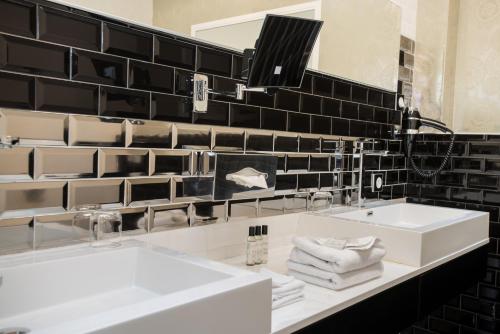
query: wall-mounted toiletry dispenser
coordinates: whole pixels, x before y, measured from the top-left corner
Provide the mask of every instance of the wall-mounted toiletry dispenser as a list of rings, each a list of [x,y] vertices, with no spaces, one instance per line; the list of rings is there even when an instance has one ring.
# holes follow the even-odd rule
[[[277,161],[277,157],[271,155],[255,154],[248,154],[242,155],[221,153],[215,155],[215,171],[214,200],[223,200],[249,198],[270,197],[274,196],[276,177]]]

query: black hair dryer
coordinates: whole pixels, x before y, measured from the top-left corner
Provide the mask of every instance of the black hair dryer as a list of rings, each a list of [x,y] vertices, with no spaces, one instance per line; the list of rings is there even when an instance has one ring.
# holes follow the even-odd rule
[[[436,175],[444,169],[451,154],[453,149],[455,135],[452,130],[446,127],[446,125],[442,122],[423,117],[422,117],[417,109],[408,108],[405,104],[404,100],[401,96],[398,101],[399,107],[403,109],[402,122],[402,126],[400,133],[403,137],[403,142],[405,150],[405,153],[413,170],[422,177],[426,178],[430,178]],[[417,134],[419,134],[419,130],[422,126],[434,128],[444,133],[448,133],[451,135],[449,148],[441,164],[437,169],[432,171],[422,170],[417,166],[413,159],[413,149]]]

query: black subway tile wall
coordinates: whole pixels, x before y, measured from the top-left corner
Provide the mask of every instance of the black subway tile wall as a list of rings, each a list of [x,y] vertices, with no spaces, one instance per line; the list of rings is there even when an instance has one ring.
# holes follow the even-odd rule
[[[450,300],[446,305],[442,305],[432,314],[413,326],[408,333],[500,333],[499,313],[500,301],[500,223],[499,219],[500,201],[500,191],[498,167],[500,160],[500,139],[497,135],[457,135],[450,163],[446,170],[431,179],[423,179],[410,170],[408,171],[407,200],[411,202],[463,209],[485,211],[490,213],[490,249],[488,257],[488,274],[468,290]],[[434,169],[442,161],[451,139],[446,135],[429,135],[420,135],[417,143],[418,153],[415,154],[415,162],[420,166]]]
[[[235,51],[173,34],[144,27],[42,0],[0,0],[0,131],[20,137],[22,146],[16,156],[18,170],[0,170],[0,185],[13,185],[22,192],[33,193],[33,189],[43,189],[56,195],[47,202],[20,204],[36,206],[35,215],[43,214],[49,204],[58,213],[72,213],[76,206],[92,201],[122,210],[139,205],[147,211],[159,200],[163,205],[176,201],[194,202],[195,191],[188,196],[178,193],[179,189],[210,184],[209,178],[198,178],[199,157],[206,151],[261,152],[277,155],[279,163],[276,196],[292,196],[299,191],[343,191],[355,185],[357,178],[353,174],[359,167],[353,156],[353,141],[360,137],[377,140],[381,149],[392,149],[393,158],[370,168],[388,174],[381,198],[402,197],[405,189],[406,166],[399,150],[399,142],[390,140],[390,131],[399,120],[394,107],[396,93],[314,71],[306,71],[300,88],[274,90],[273,94],[246,92],[243,100],[209,93],[208,113],[192,113],[192,77],[195,72],[207,74],[210,88],[231,92],[241,80],[242,54]],[[49,155],[61,161],[71,160],[74,166],[45,168],[41,159]],[[468,181],[475,190],[492,179],[475,178]],[[492,148],[473,146],[476,160]],[[8,207],[8,217],[16,219],[26,212]],[[500,171],[500,167],[492,160],[480,167]],[[495,201],[495,196],[488,196],[488,201]],[[0,225],[5,216],[0,211]]]

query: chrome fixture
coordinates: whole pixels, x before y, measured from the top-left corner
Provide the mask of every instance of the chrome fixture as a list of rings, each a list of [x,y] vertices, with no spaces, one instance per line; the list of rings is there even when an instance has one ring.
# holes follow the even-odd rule
[[[19,137],[15,137],[8,135],[4,136],[3,135],[0,139],[0,148],[7,148],[7,149],[11,148],[19,143],[20,140]]]
[[[364,155],[368,155],[387,156],[389,152],[386,150],[364,150],[364,144],[370,144],[368,143],[375,144],[379,142],[373,141],[360,140],[355,143],[355,151],[358,151],[359,159],[359,169],[358,192],[358,201],[357,203],[359,208],[364,207],[364,200],[365,202],[363,187],[364,163]],[[373,182],[381,179],[372,179],[372,190],[374,186]],[[383,182],[383,177],[382,180]]]
[[[373,210],[368,210],[370,211],[367,211],[366,215],[368,216],[372,216],[374,214]]]
[[[311,197],[310,204],[310,209],[314,211],[315,210],[330,208],[333,204],[333,197],[332,193],[325,191],[319,191],[314,193]]]
[[[84,205],[80,205],[75,208],[78,212],[73,216],[73,228],[77,227],[88,226],[90,244],[94,247],[105,246],[109,246],[116,247],[120,245],[120,241],[115,241],[110,243],[106,242],[106,239],[116,238],[116,237],[120,238],[122,230],[122,216],[120,212],[116,211],[110,211],[102,210],[100,204],[86,204]]]

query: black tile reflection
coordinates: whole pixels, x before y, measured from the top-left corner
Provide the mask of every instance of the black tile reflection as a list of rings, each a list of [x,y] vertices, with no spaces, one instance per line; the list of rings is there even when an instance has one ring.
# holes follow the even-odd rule
[[[349,173],[342,173],[340,174],[342,178],[342,187],[352,187],[353,185],[353,175],[350,171]]]
[[[322,138],[321,141],[321,152],[324,153],[334,153],[337,148],[338,144],[338,141],[336,140],[324,138]]]
[[[374,121],[374,114],[373,107],[365,105],[359,105],[359,119],[361,120],[370,121]]]
[[[319,138],[314,138],[300,137],[299,142],[299,150],[300,152],[319,153],[320,151],[320,142]]]
[[[126,86],[126,75],[127,63],[126,59],[97,53],[78,50],[73,50],[72,61],[72,79],[82,81],[119,86]]]
[[[334,97],[337,98],[345,100],[351,100],[351,85],[348,83],[336,80],[334,83]]]
[[[388,115],[387,110],[380,108],[374,108],[374,120],[375,122],[386,123],[388,122]]]
[[[28,73],[55,77],[62,78],[68,78],[69,74],[69,48],[54,45],[15,37],[0,34],[0,69],[18,72]]]
[[[381,127],[379,124],[375,123],[366,123],[366,136],[372,138],[380,138],[381,136]]]
[[[383,96],[383,105],[385,108],[394,109],[396,108],[396,95],[392,93],[384,93]]]
[[[298,177],[298,189],[301,190],[317,189],[319,186],[319,174],[299,174]]]
[[[208,100],[208,108],[206,113],[193,113],[193,122],[197,124],[219,125],[224,126],[228,126],[229,122],[229,104],[225,102],[212,101]]]
[[[155,36],[154,41],[154,61],[158,63],[180,67],[188,69],[194,69],[195,63],[195,59],[196,47],[192,44],[187,43],[167,38]]]
[[[191,123],[192,116],[191,115],[192,108],[192,104],[191,100],[187,97],[163,94],[152,93],[151,104],[151,119],[178,122],[186,122]]]
[[[183,95],[187,95],[188,96],[192,95],[192,83],[193,73],[176,69],[175,72],[175,94]]]
[[[232,73],[232,77],[237,79],[241,79],[242,66],[243,58],[240,56],[233,55]]]
[[[481,190],[476,190],[461,188],[451,188],[451,199],[455,201],[457,201],[479,203],[482,201],[482,194]],[[428,193],[426,197],[431,198]]]
[[[484,194],[484,203],[487,204],[496,205],[500,205],[500,193],[498,192],[485,191]]]
[[[132,176],[139,176],[148,175],[149,171],[149,158],[148,154],[122,154],[119,153],[115,154],[106,154],[104,164],[104,172],[101,177],[109,177]]]
[[[247,135],[246,144],[246,150],[249,151],[272,151],[273,149],[273,136],[271,135],[263,135],[254,133],[250,133]]]
[[[103,52],[109,53],[117,55],[150,61],[152,60],[153,44],[153,36],[147,33],[121,26],[105,23],[103,26]]]
[[[382,92],[376,90],[370,89],[369,88],[368,95],[368,104],[375,106],[382,106],[382,100],[383,96]]]
[[[368,95],[368,89],[364,87],[356,85],[352,85],[352,100],[358,102],[363,103],[367,103]]]
[[[212,80],[212,76],[209,76],[209,88],[212,81],[212,84],[211,85],[214,90],[218,91],[227,92],[234,92],[236,85],[238,81],[222,77],[214,76]],[[210,94],[213,99],[227,101],[236,101],[235,97],[230,96]],[[244,93],[244,95],[248,96],[248,93]],[[248,104],[253,104],[252,102]],[[272,106],[272,102],[270,105]]]
[[[306,171],[308,170],[309,162],[309,156],[307,155],[293,156],[295,155],[288,155],[286,161],[286,171]]]
[[[301,87],[297,89],[303,92],[312,93],[312,75],[307,73],[305,73],[302,81],[301,86]]]
[[[443,157],[426,156],[421,158],[421,166],[423,169],[430,170],[434,170],[438,168],[442,165],[443,161]],[[445,166],[443,170],[449,170],[450,168],[450,162],[448,161]]]
[[[402,118],[402,114],[400,111],[388,110],[388,122],[389,124],[400,125],[401,123]]]
[[[384,169],[382,170],[388,169],[392,169],[393,167],[393,157],[391,156],[384,156],[380,157],[380,169]]]
[[[139,89],[157,91],[167,93],[173,93],[174,77],[174,69],[169,67],[136,61],[130,61],[129,68],[129,87]]]
[[[257,107],[249,106],[238,104],[231,104],[230,111],[230,126],[236,127],[255,128],[260,128],[260,109]]]
[[[100,114],[106,116],[128,117],[132,118],[149,119],[150,113],[150,93],[110,87],[101,87],[101,97],[100,106],[101,104]]]
[[[340,118],[332,118],[332,134],[335,135],[344,135],[348,136],[349,134],[349,129],[350,125],[349,124],[349,120]]]
[[[261,129],[276,130],[285,131],[287,123],[287,112],[282,110],[271,109],[265,108],[261,108]]]
[[[96,20],[46,7],[39,7],[39,38],[42,40],[96,51],[100,51],[101,35],[101,22]]]
[[[272,108],[274,105],[274,95],[260,92],[247,92],[247,104],[255,105],[257,106],[268,107]],[[234,90],[234,85],[233,88]]]
[[[216,134],[215,139],[215,147],[218,149],[231,149],[243,150],[245,141],[244,133],[228,133],[222,132]]]
[[[289,114],[288,112],[288,128],[287,126],[288,131],[298,132],[309,133],[310,131],[310,115],[303,114],[299,113],[294,113],[290,112]]]
[[[494,144],[487,143],[481,144],[483,143],[470,143],[469,150],[469,154],[472,155],[500,155],[500,147],[498,144],[494,143]]]
[[[334,187],[334,175],[329,173],[323,173],[321,174],[320,175],[320,188],[330,188]]]
[[[276,178],[276,184],[275,188],[277,191],[282,190],[295,190],[297,187],[297,175],[277,175]]]
[[[275,146],[274,150],[278,152],[297,152],[298,150],[298,137],[278,136],[277,136],[275,140]]]
[[[331,134],[331,118],[329,117],[321,116],[317,116],[313,115],[312,117],[311,115],[311,133],[322,134]]]
[[[36,5],[31,3],[18,1],[0,1],[0,31],[34,38],[36,34]]]
[[[299,106],[300,94],[299,94],[295,92],[284,90],[278,90],[278,91],[275,96],[276,102],[276,108],[294,111],[299,111]]]
[[[156,200],[161,199],[170,199],[170,182],[159,182],[157,183],[135,183],[131,184],[130,193],[130,198],[131,202],[144,201]]]
[[[35,79],[32,77],[21,75],[5,73],[0,73],[0,106],[12,108],[33,109],[35,102]]]
[[[386,180],[385,180],[387,185],[391,185],[396,184],[399,182],[399,176],[398,171],[387,171],[386,174]]]
[[[174,148],[183,148],[188,149],[197,148],[206,149],[210,149],[211,143],[211,135],[210,131],[205,130],[193,129],[178,129],[177,138],[177,143]]]
[[[330,116],[339,117],[341,116],[340,112],[341,104],[339,100],[323,98],[322,101],[322,114],[325,115]]]
[[[321,171],[329,171],[329,157],[327,156],[319,156],[311,155],[310,160],[310,171],[314,172],[316,171],[320,172]]]
[[[365,137],[366,135],[366,123],[365,123],[361,121],[356,121],[354,120],[350,122],[350,136],[359,137]]]
[[[155,155],[155,170],[154,174],[179,175],[185,174],[189,172],[190,159],[188,155]]]
[[[498,176],[489,175],[473,174],[469,174],[468,177],[468,181],[467,183],[469,188],[493,189],[497,189],[498,187]]]
[[[202,47],[198,47],[197,54],[196,67],[196,71],[198,71],[221,75],[229,77],[231,76],[232,62],[232,56],[231,54],[216,50]]]
[[[482,160],[478,159],[453,159],[453,169],[464,170],[473,170],[480,171],[482,167]],[[490,165],[489,167],[487,163],[486,165],[486,171],[490,170]]]
[[[317,96],[311,95],[303,94],[301,95],[300,104],[300,112],[304,113],[317,114],[321,114],[321,98]]]
[[[437,186],[426,185],[422,185],[421,188],[421,197],[431,199],[448,199],[449,197],[449,190],[451,190],[447,187]]]
[[[92,115],[98,115],[99,89],[97,85],[90,85],[50,79],[38,78],[36,82],[36,109],[46,111],[54,111]]]
[[[314,76],[313,79],[313,94],[325,96],[330,97],[332,96],[333,88],[333,81],[332,79]]]
[[[354,119],[358,119],[359,115],[358,108],[358,104],[349,102],[342,101],[342,117],[345,118]]]

